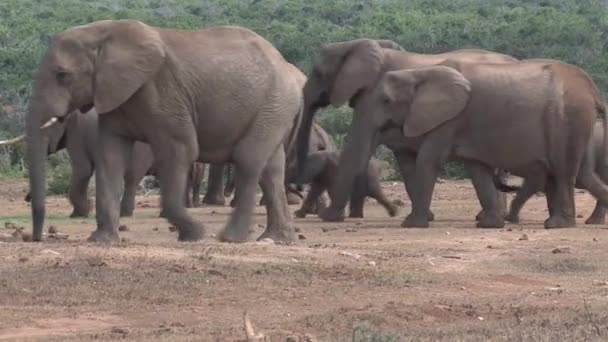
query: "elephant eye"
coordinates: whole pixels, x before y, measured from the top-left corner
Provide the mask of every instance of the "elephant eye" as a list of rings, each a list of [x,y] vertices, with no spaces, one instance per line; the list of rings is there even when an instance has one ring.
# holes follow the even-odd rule
[[[66,82],[69,76],[69,73],[65,71],[58,71],[56,74],[56,78],[58,82],[62,83]]]

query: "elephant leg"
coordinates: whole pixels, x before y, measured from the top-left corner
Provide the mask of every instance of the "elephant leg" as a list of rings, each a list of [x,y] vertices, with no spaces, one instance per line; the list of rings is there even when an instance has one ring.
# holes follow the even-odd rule
[[[301,203],[301,194],[298,193],[297,190],[293,189],[288,185],[286,185],[287,192],[286,192],[288,204],[291,205],[297,205]]]
[[[598,200],[594,209],[594,210],[587,220],[586,219],[585,224],[592,224],[596,225],[605,224],[606,207],[602,206]]]
[[[135,199],[138,186],[147,171],[146,169],[137,165],[128,165],[125,174],[125,184],[124,191],[121,202],[120,215],[122,217],[129,217],[133,216],[135,205]]]
[[[509,213],[505,217],[507,221],[514,223],[519,223],[519,214],[525,203],[536,193],[547,188],[546,171],[544,170],[539,170],[538,172],[524,178],[524,181],[521,187],[517,192],[515,198],[511,201]]]
[[[397,208],[385,195],[382,189],[381,184],[377,178],[373,178],[368,181],[368,196],[374,199],[385,208],[390,217],[395,217],[397,214]]]
[[[91,161],[72,161],[72,171],[70,188],[69,193],[69,199],[73,207],[73,211],[70,215],[71,218],[88,217],[90,210],[90,203],[87,192],[90,179],[92,177],[94,169]]]
[[[271,158],[265,168],[261,176],[260,185],[266,198],[267,222],[267,226],[265,231],[258,239],[270,238],[275,241],[291,241],[295,240],[295,231],[291,221],[291,216],[287,202],[284,179],[285,157],[284,149],[279,148]]]
[[[190,197],[190,190],[192,189],[193,181],[195,170],[195,163],[192,163],[189,168],[186,179],[186,185],[184,191],[184,204],[186,208],[192,208],[193,204],[192,197]]]
[[[207,191],[203,199],[203,203],[209,205],[216,205],[221,206],[225,205],[224,188],[223,190],[224,182],[223,176],[224,168],[224,164],[216,164],[214,163],[209,165],[209,173],[208,180]]]
[[[235,176],[234,167],[231,163],[227,163],[225,168],[226,172],[226,180],[224,190],[224,196],[226,197],[230,197],[234,191],[235,189]]]
[[[192,176],[191,188],[192,192],[192,203],[194,208],[199,207],[201,202],[200,199],[200,190],[201,184],[205,174],[205,169],[204,164],[197,162],[194,163],[194,168]]]
[[[188,172],[198,155],[198,148],[195,140],[197,135],[193,132],[184,132],[184,142],[171,137],[159,137],[152,142],[152,149],[157,167],[157,176],[159,180],[161,193],[162,212],[170,223],[177,227],[178,234],[178,241],[198,241],[204,237],[205,232],[202,224],[194,220],[188,213],[184,205],[184,195],[187,183]]]
[[[368,192],[367,185],[367,174],[356,176],[351,193],[349,204],[349,218],[364,218],[364,210],[365,198]]]
[[[586,220],[585,224],[603,224],[605,220],[606,207],[608,207],[608,187],[596,173],[586,166],[582,166],[579,172],[578,179],[581,187],[587,189],[597,200],[596,206],[591,216]]]
[[[327,207],[327,195],[323,193],[321,193],[314,202],[311,209],[306,213],[311,214],[317,214],[322,211]]]
[[[407,195],[411,199],[415,187],[414,183],[414,179],[416,160],[415,155],[410,154],[405,152],[393,152],[396,160],[398,164],[399,170],[402,177]],[[428,215],[428,221],[434,221],[435,216],[433,212],[429,208]]]
[[[103,119],[105,118],[99,117],[98,140],[98,153],[95,171],[96,193],[96,216],[97,228],[87,240],[94,242],[109,242],[119,240],[118,228],[119,224],[120,204],[124,181],[125,169],[133,147],[133,141],[112,133],[106,125],[111,118]]]
[[[325,187],[321,183],[317,182],[312,182],[310,189],[306,195],[303,202],[301,207],[294,213],[297,218],[305,218],[308,213],[311,213],[312,207],[325,190]]]
[[[471,161],[466,163],[466,166],[469,173],[479,201],[482,207],[483,214],[477,224],[477,227],[484,228],[500,228],[504,227],[504,214],[500,204],[498,192],[494,184],[493,177],[493,169],[481,163]]]

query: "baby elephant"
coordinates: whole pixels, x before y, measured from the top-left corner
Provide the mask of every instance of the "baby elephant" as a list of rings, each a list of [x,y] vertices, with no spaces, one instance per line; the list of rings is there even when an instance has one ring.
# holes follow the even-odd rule
[[[299,218],[304,218],[310,211],[313,204],[317,203],[317,199],[324,191],[328,190],[330,198],[333,198],[331,190],[337,176],[338,163],[339,159],[339,151],[326,151],[317,151],[309,154],[303,180],[307,183],[311,184],[310,189],[306,196],[300,209],[295,212],[295,216]],[[369,164],[366,174],[357,178],[350,197],[350,217],[364,218],[363,209],[365,197],[369,196],[375,199],[387,210],[388,214],[392,217],[396,216],[397,212],[396,206],[388,200],[382,191],[380,180],[380,175],[381,171],[378,161],[372,159]],[[324,208],[318,208],[319,211]]]

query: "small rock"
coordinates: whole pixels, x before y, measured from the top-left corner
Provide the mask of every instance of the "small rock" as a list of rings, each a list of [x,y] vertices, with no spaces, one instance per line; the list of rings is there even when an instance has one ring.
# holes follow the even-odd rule
[[[528,241],[529,239],[527,235],[525,234],[524,234],[517,240],[522,241]]]
[[[127,231],[129,231],[129,229],[127,225],[120,225],[118,228],[118,230],[122,232]]]
[[[348,233],[352,233],[357,232],[359,231],[356,229],[348,228],[350,229],[346,229],[347,234]]]
[[[298,227],[295,227],[294,230],[296,233],[300,233],[301,231],[302,230]]]
[[[553,255],[554,254],[561,254],[570,253],[570,248],[568,247],[559,247],[552,250]]]
[[[477,320],[484,321],[484,318],[480,316],[476,318],[479,319]]]
[[[170,232],[176,232],[177,230],[178,229],[174,226],[169,226],[168,228]]]
[[[25,262],[29,261],[29,258],[27,257],[19,257],[18,261],[22,263]]]
[[[119,327],[114,327],[111,329],[111,333],[114,334],[116,334],[124,336],[127,336],[129,333],[128,329]]]
[[[510,232],[513,231],[513,230],[514,229],[510,228],[505,229]]]
[[[151,230],[155,231],[159,231],[159,228],[157,227],[155,227]]]
[[[53,225],[51,225],[50,227],[49,225],[48,232],[50,234],[56,234],[58,233],[58,229]]]
[[[492,249],[495,248],[491,245],[488,245],[487,247],[488,249]]]
[[[265,238],[259,241],[258,242],[258,243],[263,244],[273,244],[275,243],[274,240],[273,240],[269,238]]]
[[[577,214],[576,217],[578,218],[582,218],[585,217],[581,214]]]
[[[463,290],[466,290],[466,287],[463,286],[459,289]]]
[[[368,264],[369,266],[374,267],[376,266],[376,262],[374,261],[369,261]]]
[[[302,234],[298,234],[299,241],[300,240],[306,240],[306,237]]]
[[[598,242],[600,240],[598,238],[594,237],[593,240],[594,242]]]
[[[448,231],[449,232],[445,232],[446,235],[450,235],[452,234]]]

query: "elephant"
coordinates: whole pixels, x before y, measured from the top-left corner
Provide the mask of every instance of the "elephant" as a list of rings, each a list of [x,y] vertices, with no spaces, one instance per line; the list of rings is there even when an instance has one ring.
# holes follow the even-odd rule
[[[337,107],[348,101],[350,107],[354,108],[359,99],[365,96],[385,71],[424,67],[439,63],[449,58],[463,61],[497,63],[513,63],[519,61],[510,56],[486,50],[466,49],[431,55],[420,54],[406,51],[395,42],[388,40],[357,39],[349,41],[325,44],[321,46],[320,59],[315,65],[304,87],[304,115],[301,129],[298,136],[297,153],[297,161],[299,173],[304,172],[308,153],[308,138],[314,116],[318,109],[332,105]],[[419,150],[423,147],[423,139],[419,137],[403,137],[399,126],[388,123],[378,131],[373,140],[369,139],[370,145],[358,151],[342,150],[343,159],[352,153],[369,152],[374,151],[379,144],[386,145],[394,154],[409,197],[413,198],[416,185],[413,176]],[[344,211],[353,181],[356,177],[354,168],[340,166],[338,181],[334,185],[334,196],[328,208],[318,215],[325,221],[344,221]],[[348,137],[349,145],[353,147],[359,141],[368,141],[368,137],[359,136],[352,125]],[[435,215],[428,209],[426,221],[432,221]],[[358,165],[357,170],[365,170],[365,165]],[[370,159],[361,155],[366,162]]]
[[[256,185],[260,183],[267,198],[267,228],[259,238],[269,238],[275,241],[294,241],[296,236],[284,193],[285,149],[279,148],[287,136],[297,135],[293,129],[302,112],[302,91],[291,74],[289,63],[269,42],[251,30],[236,26],[218,26],[192,31],[158,28],[136,20],[119,20],[104,20],[69,28],[52,37],[35,73],[32,96],[26,117],[27,151],[32,195],[33,241],[41,240],[45,214],[46,158],[47,134],[41,127],[50,120],[64,120],[75,110],[85,113],[94,107],[99,112],[96,175],[96,229],[88,239],[94,242],[111,242],[119,240],[119,205],[124,173],[133,143],[139,141],[148,143],[151,148],[161,189],[162,206],[170,223],[177,227],[177,241],[198,241],[206,236],[203,225],[192,218],[185,209],[183,201],[188,171],[194,161],[210,163],[234,163],[238,169],[236,190],[241,195],[225,227],[218,236],[219,241],[243,242],[248,239],[255,201]]]
[[[356,100],[351,133],[340,159],[340,168],[356,172],[364,167],[375,136],[383,127],[397,125],[405,138],[419,139],[420,146],[415,164],[412,212],[404,221],[404,227],[428,227],[428,212],[434,185],[441,163],[450,158],[464,161],[484,212],[478,223],[478,227],[493,228],[504,226],[504,218],[498,209],[498,195],[493,183],[494,168],[505,169],[519,175],[534,174],[540,168],[553,177],[548,187],[551,211],[544,228],[575,227],[574,184],[577,174],[581,183],[603,204],[608,204],[608,189],[583,159],[592,131],[595,118],[600,115],[605,118],[605,107],[598,97],[586,90],[593,82],[583,70],[567,63],[475,63],[448,59],[434,66],[388,71],[381,76],[378,81]],[[342,97],[332,102],[336,105],[341,104]],[[349,179],[338,179],[345,184]]]
[[[71,115],[62,123],[55,123],[51,131],[49,130],[49,143],[47,151],[48,156],[66,148],[70,159],[72,173],[70,189],[68,197],[73,208],[70,218],[88,217],[90,212],[90,202],[87,197],[89,181],[93,174],[95,167],[94,149],[96,144],[98,113],[93,109],[84,115]],[[145,175],[155,175],[152,152],[147,144],[140,142],[136,142],[133,147],[132,157],[127,166],[124,177],[125,184],[120,207],[120,217],[129,217],[133,215],[135,204],[135,198],[138,186]],[[200,202],[199,198],[200,184],[204,175],[203,164],[194,163],[189,174],[185,197],[185,206],[190,207],[197,207]],[[24,197],[26,202],[31,202],[31,192]],[[192,189],[192,197],[188,194]]]
[[[313,123],[310,140],[309,141],[309,151],[338,151],[335,143],[329,134],[317,123]],[[294,183],[288,183],[286,184],[288,204],[293,205],[300,204],[300,199],[304,197],[301,193],[302,189],[296,187]],[[227,197],[231,196],[234,186],[234,173],[230,164],[228,167],[229,172],[226,183],[224,195]],[[325,199],[320,195],[317,200],[310,209],[310,213],[316,213],[316,206],[319,205],[325,208]],[[294,164],[296,159],[295,150],[292,148],[286,162],[288,168]],[[229,204],[234,207],[236,200],[236,196]],[[260,205],[264,205],[264,198],[260,198]],[[293,177],[287,174],[286,179],[292,179]]]
[[[545,192],[549,176],[546,172],[541,171],[533,175],[529,175],[524,181],[521,187],[513,187],[505,184],[505,177],[498,177],[495,181],[499,190],[505,192],[516,192],[516,197],[511,201],[510,210],[506,217],[506,220],[513,223],[519,223],[519,213],[524,205],[531,196],[538,192]],[[602,120],[597,120],[594,126],[592,139],[585,156],[585,161],[591,163],[594,171],[604,183],[608,183],[608,171],[604,161],[606,157],[606,150],[605,129]],[[605,224],[606,208],[598,200],[594,209],[591,215],[585,221],[586,224]],[[576,187],[583,188],[583,179],[577,179]],[[548,210],[552,211],[551,205]],[[507,171],[501,170],[504,174]]]
[[[340,153],[336,150],[332,151],[322,150],[310,153],[307,161],[303,179],[311,184],[311,188],[306,196],[300,209],[295,212],[295,216],[299,218],[303,218],[311,211],[311,207],[323,192],[327,190],[332,191],[332,185],[336,180]],[[377,200],[387,211],[390,217],[394,217],[397,213],[397,207],[383,194],[380,177],[381,169],[379,165],[379,161],[372,159],[369,163],[365,177],[362,177],[363,181],[357,181],[357,186],[353,187],[350,197],[350,209],[349,216],[353,218],[364,218],[364,210],[363,210],[365,199],[368,196]]]

